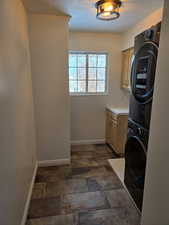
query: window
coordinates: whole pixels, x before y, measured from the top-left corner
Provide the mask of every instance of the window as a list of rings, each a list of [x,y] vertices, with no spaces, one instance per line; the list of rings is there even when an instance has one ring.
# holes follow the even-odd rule
[[[107,54],[103,53],[86,53],[74,52],[70,52],[69,57],[69,92],[72,94],[101,94],[105,94],[107,90]]]

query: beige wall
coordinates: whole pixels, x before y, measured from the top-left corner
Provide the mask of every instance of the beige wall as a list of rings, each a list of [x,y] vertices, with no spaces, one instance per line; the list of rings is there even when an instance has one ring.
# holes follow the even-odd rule
[[[31,47],[32,70],[33,80],[33,85],[35,104],[35,111],[37,135],[37,144],[38,160],[42,161],[45,160],[53,160],[70,158],[70,142],[69,138],[70,132],[70,110],[68,90],[68,79],[67,75],[68,61],[68,22],[69,18],[64,16],[60,16],[40,14],[29,15],[30,41]]]
[[[35,165],[36,156],[35,149],[35,137],[33,111],[32,87],[30,67],[29,48],[27,28],[27,20],[24,8],[20,0],[0,0],[0,13],[1,17],[0,22],[0,150],[0,220],[0,224],[5,225],[20,225],[27,196]]]
[[[91,140],[104,139],[105,137],[105,107],[108,105],[116,107],[124,108],[128,108],[128,94],[120,89],[121,69],[121,50],[122,40],[121,36],[117,34],[101,33],[71,32],[69,39],[69,49],[76,51],[86,51],[107,52],[109,56],[108,84],[109,92],[107,96],[71,96],[71,141]]]
[[[146,177],[145,192],[143,212],[142,225],[169,225],[169,215],[168,211],[169,201],[169,145],[168,141],[169,139],[169,115],[168,117],[169,106],[168,102],[169,96],[168,86],[169,82],[169,64],[168,60],[169,48],[168,42],[169,38],[169,1],[165,0],[164,18],[162,27],[161,40],[159,52],[158,64],[157,69],[155,89],[153,106],[152,115],[151,128],[148,153],[147,172]]]
[[[147,29],[151,27],[151,26],[156,24],[162,20],[163,9],[162,8],[155,11],[151,14],[142,20],[134,26],[127,31],[128,32],[123,33],[123,39],[122,50],[127,49],[134,46],[134,40],[135,36]]]

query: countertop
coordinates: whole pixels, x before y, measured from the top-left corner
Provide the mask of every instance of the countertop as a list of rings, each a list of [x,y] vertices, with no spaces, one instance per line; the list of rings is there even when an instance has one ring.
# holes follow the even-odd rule
[[[129,109],[125,108],[121,108],[109,107],[110,106],[106,107],[106,108],[115,114],[122,115],[128,115],[129,113]]]

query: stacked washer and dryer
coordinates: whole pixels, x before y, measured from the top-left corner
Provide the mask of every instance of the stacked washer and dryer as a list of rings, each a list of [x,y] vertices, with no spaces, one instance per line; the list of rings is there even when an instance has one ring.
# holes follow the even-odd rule
[[[125,149],[125,177],[124,181],[127,188],[129,192],[136,204],[140,211],[142,210],[142,206],[144,189],[144,185],[146,164],[147,151],[148,145],[149,133],[153,95],[155,76],[158,53],[159,42],[160,38],[160,33],[161,23],[159,23],[139,35],[135,38],[135,42],[134,59],[132,67],[131,80],[131,91],[129,116],[128,127],[128,136]]]

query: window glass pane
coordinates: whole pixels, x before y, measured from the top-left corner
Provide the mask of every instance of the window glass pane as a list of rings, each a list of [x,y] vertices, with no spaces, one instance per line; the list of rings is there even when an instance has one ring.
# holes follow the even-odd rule
[[[105,92],[105,81],[97,81],[97,92]]]
[[[77,56],[74,54],[70,54],[69,57],[69,67],[77,67]]]
[[[96,67],[97,65],[97,55],[90,55],[90,53],[88,58],[89,62],[89,67]]]
[[[88,92],[96,92],[96,81],[88,81]]]
[[[106,55],[98,55],[98,62],[97,66],[100,67],[106,67]]]
[[[78,92],[86,92],[86,81],[78,81]]]
[[[69,88],[70,92],[77,92],[77,81],[70,81],[69,84]]]
[[[86,78],[86,68],[78,68],[78,80],[85,80]]]
[[[86,67],[86,55],[78,55],[78,67]]]
[[[77,69],[75,68],[69,68],[69,79],[72,80],[76,80],[77,78]]]
[[[106,78],[106,70],[103,68],[98,68],[97,71],[97,79],[100,80],[105,80]]]
[[[88,71],[88,79],[91,80],[96,80],[96,68],[89,68]]]
[[[84,53],[80,53],[76,52],[78,53],[70,53],[69,56],[69,91],[72,93],[78,93],[76,92],[83,93],[87,93],[85,92],[94,93],[104,93],[106,90],[106,81],[107,59],[107,55],[102,53],[103,54]]]

